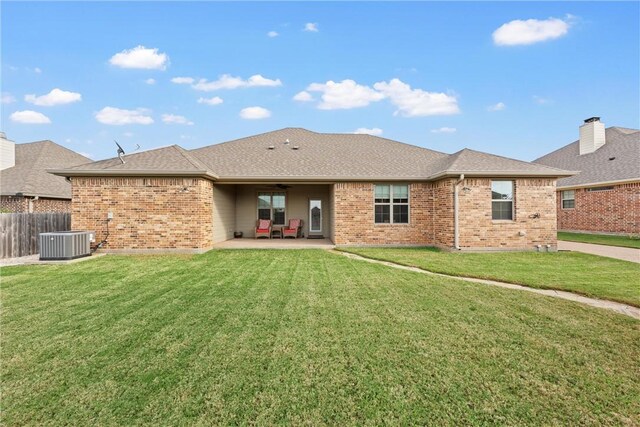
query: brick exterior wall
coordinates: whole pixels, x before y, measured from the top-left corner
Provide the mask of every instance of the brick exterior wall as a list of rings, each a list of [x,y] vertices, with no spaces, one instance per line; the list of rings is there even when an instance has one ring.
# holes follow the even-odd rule
[[[374,183],[356,183],[350,182],[348,183],[337,183],[334,187],[334,214],[335,244],[344,245],[431,245],[433,240],[432,215],[433,203],[432,198],[431,183],[409,183],[409,197],[410,203],[409,224],[374,224]]]
[[[561,203],[561,191],[557,191],[557,225],[559,230],[630,234],[640,234],[640,182],[615,185],[612,190],[598,191],[588,191],[584,188],[575,189],[575,208],[563,209]]]
[[[153,249],[204,250],[211,248],[213,243],[212,217],[213,211],[213,182],[200,178],[154,177],[76,177],[72,179],[72,229],[96,231],[96,241],[99,242],[106,236],[108,211],[113,213],[113,218],[109,223],[109,235],[104,249],[117,250],[149,250]]]
[[[518,249],[529,250],[534,249],[536,245],[551,245],[552,250],[557,249],[556,222],[556,216],[555,179],[542,179],[536,178],[514,179],[514,220],[492,221],[491,179],[470,178],[463,181],[459,187],[459,244],[462,249]],[[466,187],[469,191],[462,190]]]
[[[71,200],[63,199],[40,198],[36,200],[30,197],[4,196],[0,196],[0,208],[4,211],[16,213],[26,213],[30,211],[29,207],[29,203],[31,203],[31,212],[37,213],[54,212],[58,212],[62,213],[71,211]]]
[[[430,245],[449,248],[454,247],[454,185],[457,179],[444,179],[436,182],[420,183],[410,183],[410,224],[374,224],[374,183],[336,183],[334,189],[335,234],[334,243],[338,245]],[[493,221],[491,206],[491,179],[471,179],[464,180],[459,186],[459,240],[461,249],[509,249],[534,250],[537,245],[551,245],[551,251],[557,248],[556,232],[555,179],[515,179],[515,217],[513,221]],[[462,191],[465,186],[471,191]],[[540,215],[534,219],[534,214]]]

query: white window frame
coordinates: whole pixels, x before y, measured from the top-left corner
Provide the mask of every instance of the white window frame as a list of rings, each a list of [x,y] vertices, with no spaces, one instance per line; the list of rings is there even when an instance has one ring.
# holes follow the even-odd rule
[[[575,190],[562,190],[561,193],[561,208],[564,209],[574,209],[575,207]],[[573,201],[573,206],[571,207],[565,207],[565,201]],[[571,198],[565,197],[567,192],[568,194],[569,192],[573,193]]]
[[[514,180],[491,180],[491,209],[492,221],[515,221],[515,193],[516,189]],[[511,199],[493,199],[493,182],[507,182],[511,183],[511,193],[512,195]],[[511,219],[493,219],[493,203],[495,202],[511,203]]]
[[[288,197],[287,192],[283,191],[257,191],[256,194],[256,219],[259,219],[259,213],[260,209],[259,200],[259,196],[262,194],[269,194],[270,199],[269,203],[270,217],[271,222],[272,220],[272,225],[283,226],[287,224],[287,207]],[[283,194],[285,199],[284,206],[284,224],[274,224],[274,216],[273,195],[275,194]]]
[[[411,209],[410,205],[411,195],[411,189],[409,184],[403,184],[399,183],[395,184],[390,184],[383,183],[379,184],[374,184],[374,192],[373,196],[374,206],[374,213],[373,217],[375,225],[389,225],[393,224],[402,225],[409,225],[411,222]],[[394,196],[393,189],[394,185],[397,186],[407,186],[407,203],[394,203],[393,194]],[[376,202],[375,189],[378,186],[389,186],[390,191],[389,196],[390,196],[389,203],[382,203]],[[393,208],[395,205],[400,206],[407,206],[407,222],[401,222],[395,223],[394,220]],[[389,206],[389,222],[377,222],[375,208],[377,206]]]

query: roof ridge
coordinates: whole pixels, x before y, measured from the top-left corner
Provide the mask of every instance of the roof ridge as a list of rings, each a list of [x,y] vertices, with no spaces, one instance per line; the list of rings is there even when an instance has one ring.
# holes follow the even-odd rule
[[[467,148],[461,151],[463,151],[467,150],[468,151],[485,155],[487,155],[511,161],[528,164],[530,165],[534,163],[533,161],[528,161],[516,159],[500,155],[484,152]],[[561,171],[566,171],[566,170],[546,165],[542,164],[536,164],[536,166],[541,166],[547,168],[556,170]]]
[[[190,164],[199,169],[204,171],[211,172],[207,166],[198,159],[190,154],[188,151],[176,144],[171,146],[179,152]]]
[[[214,146],[220,146],[224,145],[243,140],[253,139],[259,137],[266,135],[284,131],[284,130],[291,129],[301,130],[306,132],[313,133],[317,134],[317,133],[304,128],[296,127],[286,127],[284,128],[278,129],[261,133],[254,135],[238,138],[232,140],[219,142],[217,143],[207,145],[189,150],[189,152],[205,149]]]

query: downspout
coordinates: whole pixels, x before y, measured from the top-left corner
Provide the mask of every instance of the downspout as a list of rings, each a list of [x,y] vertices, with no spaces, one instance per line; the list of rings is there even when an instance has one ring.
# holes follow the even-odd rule
[[[459,241],[459,196],[458,185],[464,181],[464,174],[461,174],[458,180],[454,185],[454,247],[456,250],[460,250]]]

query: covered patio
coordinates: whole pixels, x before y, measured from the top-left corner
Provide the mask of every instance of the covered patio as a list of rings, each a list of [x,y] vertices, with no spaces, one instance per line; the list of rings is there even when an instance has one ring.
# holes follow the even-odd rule
[[[314,247],[329,245],[333,246],[332,238],[332,184],[290,183],[256,184],[250,183],[236,184],[215,184],[213,192],[213,237],[214,247],[226,246],[233,247],[291,247],[295,246]],[[254,239],[258,219],[270,220],[272,225],[271,238]],[[281,238],[282,230],[293,219],[302,220],[302,225],[297,238]]]

